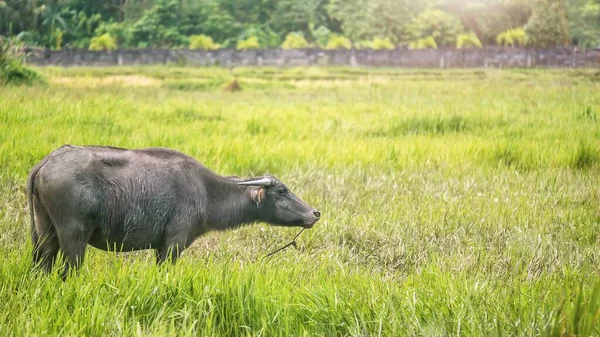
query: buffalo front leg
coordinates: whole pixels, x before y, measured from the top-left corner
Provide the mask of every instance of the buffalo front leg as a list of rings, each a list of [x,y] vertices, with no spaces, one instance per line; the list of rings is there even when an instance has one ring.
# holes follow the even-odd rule
[[[177,233],[167,233],[164,242],[162,246],[156,250],[156,254],[157,262],[159,265],[164,263],[165,261],[169,261],[174,265],[183,251],[190,244],[187,233],[188,232],[182,231]],[[170,226],[171,228],[175,228],[180,229],[184,226]]]
[[[156,260],[159,265],[163,264],[164,262],[169,261],[174,265],[181,254],[181,252],[185,249],[185,245],[174,244],[172,245],[164,246],[156,250]]]

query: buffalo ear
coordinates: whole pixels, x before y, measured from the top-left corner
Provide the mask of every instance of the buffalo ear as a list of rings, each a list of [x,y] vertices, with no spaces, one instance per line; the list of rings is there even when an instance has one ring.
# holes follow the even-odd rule
[[[252,190],[250,193],[251,198],[254,203],[256,203],[259,208],[260,206],[265,197],[265,189],[262,187],[260,187],[260,188]]]

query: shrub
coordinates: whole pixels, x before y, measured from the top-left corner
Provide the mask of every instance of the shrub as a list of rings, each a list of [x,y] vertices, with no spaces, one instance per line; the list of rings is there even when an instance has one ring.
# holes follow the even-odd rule
[[[371,48],[371,41],[356,41],[358,42],[354,42],[354,47],[357,49],[366,49]]]
[[[457,39],[456,46],[459,49],[472,48],[470,47],[482,48],[482,45],[479,39],[475,34],[471,32],[472,33],[462,34],[458,35]]]
[[[296,33],[289,33],[286,37],[281,47],[284,49],[297,49],[304,48],[308,47],[308,43],[304,38],[302,33]]]
[[[416,40],[417,41],[410,42],[409,47],[409,49],[425,49],[429,48],[433,49],[437,49],[437,44],[433,36],[428,36],[428,37]]]
[[[391,50],[396,48],[389,38],[382,39],[380,38],[374,38],[370,45],[371,48],[375,50]]]
[[[526,32],[521,28],[516,28],[512,29],[509,29],[501,33],[496,37],[496,41],[498,45],[505,46],[512,46],[516,45],[523,46],[527,43],[528,39]]]
[[[351,49],[352,45],[351,41],[347,38],[343,36],[335,34],[332,34],[330,37],[325,49],[331,49],[329,50],[338,49]]]
[[[245,40],[239,40],[237,43],[237,49],[240,50],[256,49],[260,48],[260,45],[257,37],[251,36],[253,37],[250,37]]]
[[[117,45],[115,39],[111,37],[108,33],[106,33],[99,36],[94,37],[92,38],[90,43],[89,50],[112,50],[116,49]]]
[[[251,37],[256,37],[258,46],[254,48],[249,48],[247,49],[266,48],[275,48],[280,46],[282,42],[280,37],[273,29],[266,25],[252,24],[254,25],[247,26],[245,30],[237,39],[238,41],[246,39],[247,42]]]
[[[380,38],[375,38],[371,41],[359,41],[354,43],[354,47],[358,49],[364,49],[385,50],[391,50],[396,48],[389,38],[382,39]]]
[[[190,48],[191,49],[214,50],[219,49],[221,46],[213,41],[213,40],[210,36],[202,35],[194,35],[190,37],[189,49]]]
[[[53,34],[53,37],[55,41],[55,50],[61,50],[63,39],[64,34],[65,32],[59,28],[56,28]]]
[[[331,31],[326,27],[324,26],[320,26],[312,32],[312,35],[315,41],[319,47],[325,47],[327,44],[331,35]]]
[[[4,38],[0,36],[0,85],[15,85],[41,83],[45,82],[43,78],[35,71],[24,64],[24,59],[25,55],[24,50],[25,45],[20,41],[16,39]]]
[[[130,28],[124,22],[120,23],[111,22],[107,23],[103,22],[100,22],[99,25],[94,32],[96,36],[100,36],[106,34],[115,39],[115,43],[119,46],[135,46],[133,43]]]

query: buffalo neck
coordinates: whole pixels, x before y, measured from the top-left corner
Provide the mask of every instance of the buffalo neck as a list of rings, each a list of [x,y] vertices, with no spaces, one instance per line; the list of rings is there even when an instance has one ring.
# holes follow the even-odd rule
[[[249,191],[250,187],[244,187],[240,186],[226,178],[217,177],[207,182],[206,186],[208,197],[208,203],[206,223],[210,229],[221,230],[239,227],[244,224],[249,224],[259,221],[259,214],[257,205],[250,200]]]

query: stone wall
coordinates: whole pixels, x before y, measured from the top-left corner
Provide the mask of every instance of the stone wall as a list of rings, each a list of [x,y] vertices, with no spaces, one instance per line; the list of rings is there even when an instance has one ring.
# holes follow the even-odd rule
[[[446,49],[410,50],[406,49],[386,50],[331,50],[309,49],[293,50],[271,49],[240,51],[229,49],[223,49],[214,51],[145,49],[105,51],[71,50],[52,51],[48,50],[31,50],[27,63],[44,66],[95,66],[173,64],[203,66],[217,65],[222,66],[305,66],[310,65],[355,66],[411,67],[426,68],[479,68],[536,67],[570,68],[579,67],[595,68],[600,67],[600,50],[580,50],[573,48],[541,49],[488,47],[481,49],[470,49],[466,50]]]

